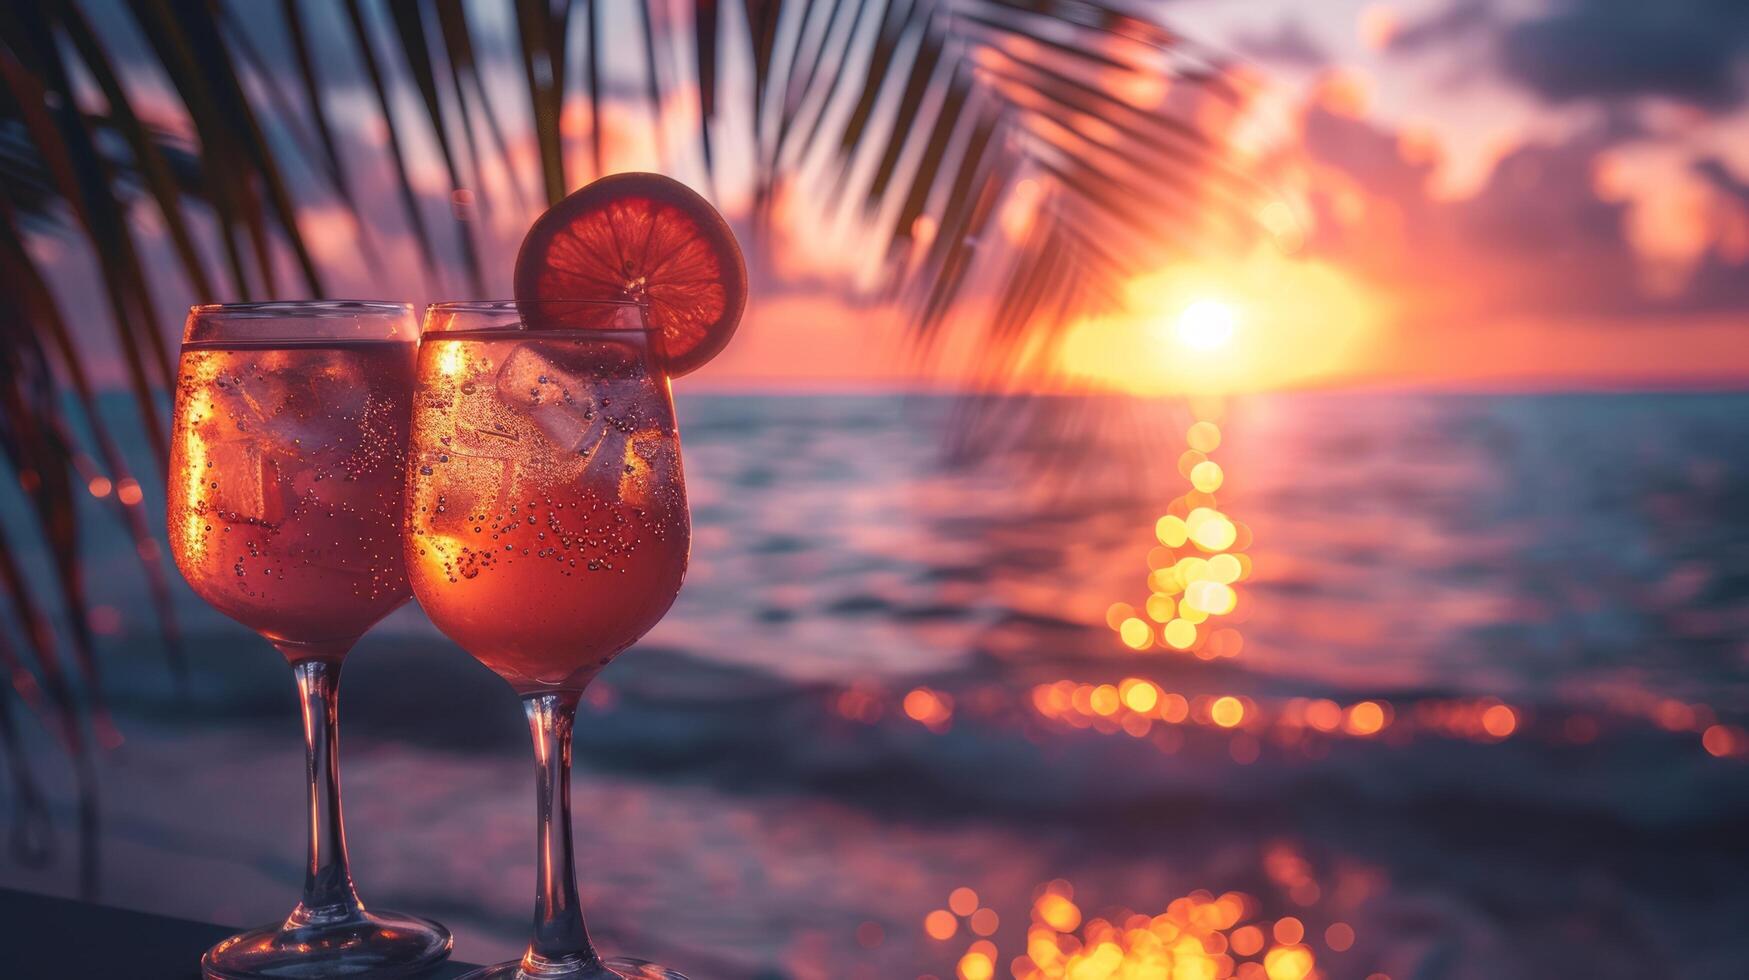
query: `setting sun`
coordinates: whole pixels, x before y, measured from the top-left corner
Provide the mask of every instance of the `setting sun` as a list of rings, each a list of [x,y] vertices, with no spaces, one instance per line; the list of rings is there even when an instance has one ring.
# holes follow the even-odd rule
[[[1227,345],[1233,336],[1237,319],[1234,309],[1228,304],[1219,301],[1206,299],[1193,302],[1180,313],[1176,322],[1176,335],[1180,343],[1197,350],[1212,351]]]
[[[1125,287],[1123,308],[1108,315],[1083,319],[1069,325],[1056,355],[1055,368],[1080,383],[1139,394],[1254,391],[1307,384],[1355,371],[1365,339],[1376,339],[1380,301],[1348,275],[1326,263],[1283,256],[1267,247],[1223,262],[1187,263],[1134,279]]]

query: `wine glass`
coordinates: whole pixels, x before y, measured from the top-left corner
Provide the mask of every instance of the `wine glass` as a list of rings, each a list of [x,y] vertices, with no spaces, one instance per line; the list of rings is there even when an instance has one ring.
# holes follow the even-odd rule
[[[414,594],[437,627],[511,684],[523,701],[535,746],[539,829],[534,936],[522,958],[469,974],[465,980],[611,980],[615,978],[679,978],[679,974],[643,961],[599,958],[583,924],[573,866],[569,790],[573,722],[581,694],[597,673],[659,621],[678,594],[688,561],[690,525],[669,385],[640,307],[632,302],[453,303],[428,308],[418,363],[407,492],[406,557]]]
[[[400,538],[406,443],[418,332],[408,304],[326,301],[196,306],[187,319],[176,384],[168,496],[169,540],[177,565],[196,593],[221,612],[262,635],[291,662],[300,694],[307,754],[309,823],[308,861],[302,899],[287,919],[218,942],[201,960],[205,977],[232,980],[300,977],[399,976],[423,970],[447,957],[454,942],[445,927],[427,919],[364,908],[348,871],[338,773],[337,684],[344,655],[369,628],[409,597]]]

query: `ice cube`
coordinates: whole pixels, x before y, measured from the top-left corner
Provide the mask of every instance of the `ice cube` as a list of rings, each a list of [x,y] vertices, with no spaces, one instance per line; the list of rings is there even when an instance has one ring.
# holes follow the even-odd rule
[[[354,437],[361,432],[373,387],[365,374],[365,363],[355,354],[343,351],[316,349],[291,349],[272,353],[282,359],[275,367],[301,380],[302,384],[292,387],[286,408],[288,413],[301,421],[331,423],[324,430]]]
[[[297,455],[326,451],[349,454],[359,443],[370,388],[359,365],[339,352],[305,348],[265,351],[236,371],[218,376],[214,385],[215,406],[228,414],[231,423],[269,451]]]
[[[647,507],[652,505],[658,493],[678,487],[680,482],[677,445],[673,437],[656,430],[645,430],[634,435],[630,442],[630,452],[626,453],[623,476],[620,481],[620,498],[636,505]]]
[[[223,519],[279,525],[302,497],[318,497],[335,466],[357,451],[363,441],[370,388],[360,366],[342,352],[307,347],[229,355],[205,390],[211,399],[211,413],[202,425],[209,463],[210,503]]]
[[[591,446],[583,451],[585,462],[582,478],[589,488],[612,499],[619,499],[621,486],[629,456],[628,452],[629,434],[621,425],[610,420],[603,427],[601,437]]]
[[[457,434],[449,445],[424,453],[417,465],[432,471],[434,478],[430,522],[433,529],[446,534],[460,535],[476,526],[503,521],[511,506],[517,464],[513,456],[492,455],[491,451],[509,445],[502,440],[482,444],[483,437],[475,429],[458,427]]]
[[[513,349],[499,368],[496,381],[501,404],[531,421],[555,448],[568,453],[591,454],[612,427],[599,398],[594,379],[600,357],[581,358],[582,351],[593,353],[594,343],[580,348],[557,343],[527,342]]]
[[[287,509],[284,489],[280,483],[280,467],[273,451],[246,433],[224,426],[231,437],[208,442],[205,446],[209,487],[205,498],[221,520],[277,526],[284,518]]]
[[[477,379],[469,378],[460,383],[456,392],[442,402],[445,409],[436,416],[449,424],[412,464],[418,468],[418,481],[429,486],[432,527],[446,534],[458,535],[504,518],[513,501],[519,464],[526,458],[528,448],[522,434],[524,427],[514,413],[505,409],[492,394],[476,391]]]

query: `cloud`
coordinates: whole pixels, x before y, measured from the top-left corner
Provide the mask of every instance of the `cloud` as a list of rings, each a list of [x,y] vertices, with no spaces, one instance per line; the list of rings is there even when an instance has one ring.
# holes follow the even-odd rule
[[[1719,109],[1741,103],[1746,95],[1745,72],[1749,58],[1749,3],[1738,0],[1561,0],[1551,14],[1508,24],[1498,37],[1500,68],[1510,78],[1551,102],[1658,95]]]
[[[1318,163],[1337,169],[1373,193],[1389,197],[1404,205],[1412,205],[1424,197],[1424,186],[1433,169],[1431,161],[1414,159],[1404,153],[1400,134],[1349,113],[1335,110],[1322,103],[1307,108],[1301,119],[1301,140],[1304,151]]]
[[[1749,301],[1749,184],[1714,159],[1693,163],[1703,205],[1689,213],[1640,212],[1645,188],[1614,189],[1599,177],[1609,171],[1613,155],[1646,135],[1616,113],[1564,138],[1523,143],[1503,154],[1477,192],[1447,201],[1433,197],[1427,187],[1438,151],[1383,124],[1316,99],[1300,113],[1298,143],[1283,158],[1285,166],[1304,168],[1301,178],[1282,175],[1282,183],[1300,185],[1311,220],[1305,254],[1353,270],[1402,303],[1423,324],[1469,325],[1505,316],[1585,317],[1653,322],[1669,314],[1741,310]],[[1659,227],[1694,243],[1672,276],[1668,256],[1648,252],[1636,229],[1648,216],[1682,223],[1682,228]]]
[[[1736,177],[1722,160],[1715,157],[1705,157],[1693,162],[1691,169],[1718,191],[1744,205],[1749,205],[1749,183]]]
[[[1235,50],[1259,61],[1294,67],[1322,67],[1330,62],[1329,54],[1322,45],[1311,36],[1301,21],[1291,18],[1281,21],[1272,32],[1248,32],[1238,35],[1233,42]]]
[[[1392,32],[1387,50],[1392,53],[1410,54],[1453,41],[1491,26],[1495,19],[1491,0],[1457,0],[1449,6],[1422,19],[1405,23]]]
[[[1592,129],[1564,142],[1525,144],[1500,159],[1486,184],[1473,196],[1444,208],[1453,233],[1466,249],[1486,261],[1519,311],[1570,313],[1609,313],[1643,305],[1637,289],[1637,257],[1626,236],[1627,204],[1600,199],[1593,181],[1598,155],[1615,143],[1610,133]]]
[[[1319,169],[1312,198],[1318,231],[1311,240],[1312,249],[1330,254],[1407,299],[1422,316],[1452,322],[1507,313],[1599,313],[1636,302],[1634,256],[1623,234],[1624,206],[1599,199],[1591,189],[1592,159],[1607,142],[1593,134],[1563,143],[1522,145],[1504,156],[1476,195],[1453,201],[1432,200],[1425,187],[1432,165],[1407,153],[1397,133],[1376,124],[1313,106],[1302,119],[1303,150]]]
[[[1717,209],[1714,217],[1718,225],[1717,239],[1700,260],[1689,283],[1689,293],[1714,307],[1741,309],[1749,305],[1749,181],[1734,174],[1722,160],[1708,157],[1694,161],[1690,167],[1718,195],[1723,206]]]

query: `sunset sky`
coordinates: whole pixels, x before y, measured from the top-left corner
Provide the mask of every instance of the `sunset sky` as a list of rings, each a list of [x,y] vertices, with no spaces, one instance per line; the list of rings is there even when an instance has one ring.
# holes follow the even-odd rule
[[[1078,381],[1148,392],[1344,384],[1418,384],[1487,389],[1739,384],[1749,376],[1749,6],[1728,1],[1649,4],[1623,0],[1319,0],[1190,0],[1170,6],[1170,21],[1193,38],[1242,59],[1255,102],[1229,133],[1239,151],[1280,197],[1257,216],[1277,241],[1252,255],[1168,269],[1135,286],[1133,312],[1071,329],[1053,363]],[[840,292],[786,289],[757,299],[747,334],[709,377],[727,384],[770,376],[905,377],[908,361],[880,358],[866,324],[903,320],[889,310],[840,314]],[[1184,309],[1201,301],[1224,304],[1232,321],[1231,340],[1210,350],[1184,344],[1174,327]]]
[[[1421,384],[1482,388],[1740,384],[1749,377],[1749,5],[1727,0],[1650,4],[1626,0],[1244,0],[1186,0],[1167,6],[1168,21],[1202,46],[1237,58],[1248,109],[1211,127],[1270,192],[1253,216],[1265,231],[1259,246],[1164,268],[1129,287],[1126,308],[1108,317],[1066,324],[1058,342],[1029,351],[1022,384],[1052,388],[1091,385],[1151,393],[1361,384]],[[752,242],[746,193],[731,164],[714,191],[754,258],[752,306],[734,346],[689,384],[742,388],[904,387],[955,382],[977,342],[975,300],[941,352],[924,362],[906,341],[904,311],[876,299],[864,258],[870,248],[805,181],[777,203],[778,226],[768,241]],[[454,265],[428,283],[396,206],[383,123],[352,52],[337,44],[317,48],[335,117],[383,269],[362,262],[361,229],[341,204],[304,194],[300,222],[335,295],[432,301],[468,292]],[[609,62],[603,128],[611,135],[606,169],[664,169],[697,184],[696,107],[686,92],[665,109],[661,130],[612,96],[639,68]],[[513,142],[510,166],[490,168],[473,214],[492,292],[506,292],[510,260],[538,195],[538,160],[531,136]],[[411,85],[396,94],[407,120],[414,177],[436,240],[451,236],[449,187]],[[36,243],[93,346],[110,336],[91,291],[79,287],[92,271],[72,239]],[[511,133],[526,132],[527,98],[517,68],[488,60],[488,81]],[[151,250],[168,337],[190,295],[166,248]],[[141,75],[141,104],[176,129],[174,104],[162,79]],[[593,123],[575,97],[562,118],[566,143],[580,149]],[[284,42],[263,29],[256,43],[292,86]],[[514,34],[501,9],[469,8],[484,33]],[[1218,338],[1188,339],[1183,312],[1219,319]],[[105,22],[119,57],[141,50],[119,17]],[[134,215],[144,237],[163,239],[155,217],[143,206]],[[732,162],[737,119],[718,121]],[[581,151],[571,153],[574,184],[587,180]],[[518,207],[507,171],[515,173],[526,206]],[[251,96],[268,102],[267,89],[256,79]],[[314,183],[288,163],[294,183]]]
[[[1279,150],[1279,184],[1314,201],[1305,256],[1335,265],[1387,308],[1378,337],[1351,363],[1355,373],[1466,383],[1730,379],[1749,371],[1749,6],[1727,0],[1650,4],[1621,0],[1460,0],[1198,3],[1175,7],[1186,26],[1253,61],[1269,79],[1259,128]]]

